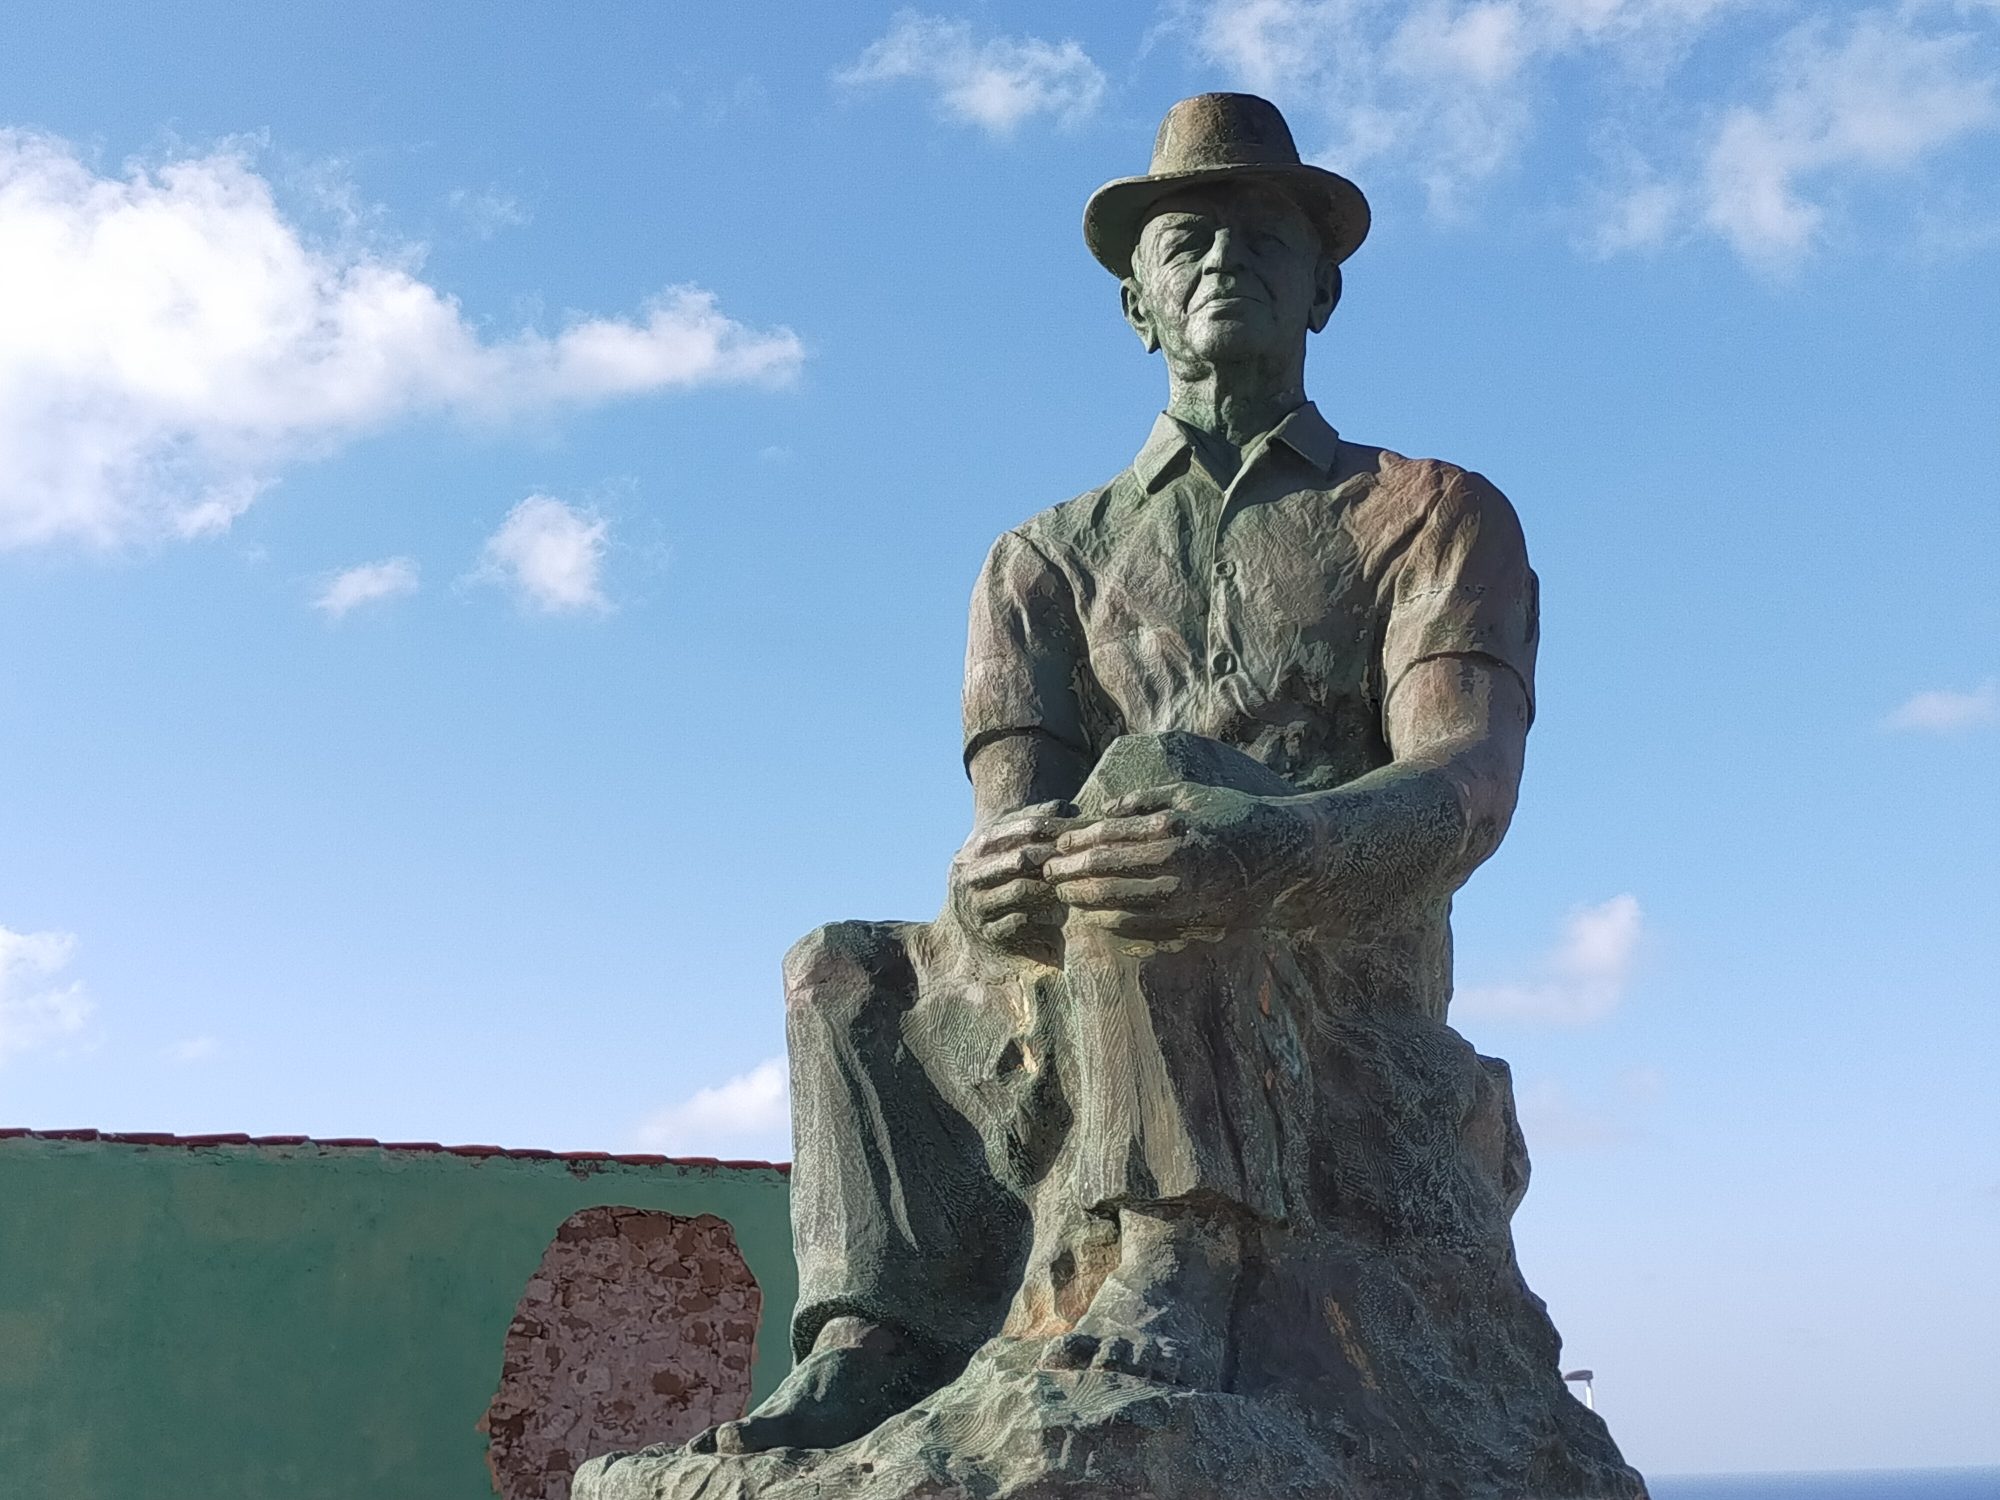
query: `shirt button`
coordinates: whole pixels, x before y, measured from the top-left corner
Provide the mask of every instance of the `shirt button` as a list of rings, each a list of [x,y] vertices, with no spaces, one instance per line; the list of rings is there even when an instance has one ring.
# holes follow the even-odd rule
[[[1212,671],[1217,675],[1225,675],[1233,671],[1236,665],[1236,660],[1231,652],[1224,650],[1215,653],[1211,659]]]
[[[1233,576],[1236,570],[1234,562],[1230,560],[1220,560],[1214,566],[1214,575],[1220,579],[1227,579]]]

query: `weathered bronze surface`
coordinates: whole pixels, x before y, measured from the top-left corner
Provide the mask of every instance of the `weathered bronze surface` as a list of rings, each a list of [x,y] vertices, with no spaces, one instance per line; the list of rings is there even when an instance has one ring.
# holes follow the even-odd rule
[[[793,1376],[759,1409],[688,1444],[595,1460],[576,1476],[577,1500],[988,1497],[1642,1500],[1644,1484],[1560,1379],[1556,1331],[1517,1271],[1508,1224],[1529,1174],[1505,1064],[1479,1055],[1448,1025],[1451,896],[1506,832],[1533,709],[1537,587],[1511,505],[1480,475],[1342,440],[1304,397],[1305,340],[1331,317],[1368,212],[1352,183],[1300,162],[1278,111],[1249,95],[1203,95],[1168,114],[1147,176],[1113,183],[1091,200],[1085,236],[1119,281],[1126,321],[1168,368],[1170,402],[1128,470],[1000,538],[974,590],[964,696],[966,755],[977,817],[934,923],[835,923],[801,941],[785,963],[796,1139],[794,1221],[801,1276]]]

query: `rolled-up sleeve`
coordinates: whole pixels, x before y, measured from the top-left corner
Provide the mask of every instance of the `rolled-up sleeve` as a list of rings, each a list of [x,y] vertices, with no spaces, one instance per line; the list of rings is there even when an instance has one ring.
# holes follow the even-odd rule
[[[964,747],[967,764],[983,745],[1004,735],[1038,730],[1082,752],[1088,749],[1078,685],[1084,655],[1072,591],[1063,574],[1035,544],[1017,532],[1007,532],[994,544],[978,579],[971,602],[963,696]]]
[[[1435,499],[1401,561],[1383,642],[1383,680],[1389,696],[1412,666],[1437,657],[1477,657],[1499,664],[1520,678],[1532,713],[1539,626],[1538,580],[1529,565],[1523,534],[1513,507],[1501,492],[1480,475],[1453,470],[1441,482]]]

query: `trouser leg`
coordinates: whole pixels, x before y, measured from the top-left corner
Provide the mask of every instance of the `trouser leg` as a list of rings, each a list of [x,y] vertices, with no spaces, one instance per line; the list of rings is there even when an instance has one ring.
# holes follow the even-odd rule
[[[1311,1023],[1316,977],[1302,971],[1298,947],[1277,934],[1257,931],[1175,945],[1130,942],[1072,920],[1067,931],[1065,974],[1080,1082],[1073,1147],[1079,1195],[1085,1205],[1206,1200],[1271,1220],[1283,1220],[1296,1193],[1310,1092],[1301,1033]],[[1283,795],[1295,790],[1265,767],[1235,749],[1193,734],[1168,732],[1122,736],[1108,748],[1076,800],[1085,813],[1096,813],[1125,793],[1182,782],[1230,787],[1260,795]]]
[[[1174,951],[1131,951],[1134,946],[1084,933],[1070,943],[1067,977],[1081,1086],[1072,1145],[1078,1200],[1088,1208],[1181,1201],[1233,1208],[1274,1223],[1288,1218],[1301,1169],[1309,1091],[1298,1030],[1312,1000],[1289,957],[1266,941],[1196,942]]]
[[[963,1023],[917,1025],[923,980],[919,929],[911,925],[853,922],[822,927],[794,948],[785,963],[795,1149],[791,1203],[801,1292],[793,1326],[794,1351],[803,1356],[829,1318],[851,1314],[887,1324],[923,1342],[969,1351],[997,1331],[1017,1282],[1025,1247],[1026,1213],[1018,1197],[995,1180],[985,1142],[969,1118],[955,1072],[966,1036],[979,1020],[969,1008]]]

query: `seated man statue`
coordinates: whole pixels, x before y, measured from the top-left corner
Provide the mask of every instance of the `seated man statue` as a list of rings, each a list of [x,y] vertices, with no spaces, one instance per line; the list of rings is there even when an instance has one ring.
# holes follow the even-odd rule
[[[1088,248],[1118,279],[1125,320],[1168,370],[1169,402],[1127,470],[999,538],[974,589],[964,690],[965,753],[977,819],[935,923],[836,923],[805,938],[785,963],[796,1146],[793,1209],[800,1278],[793,1373],[758,1409],[675,1450],[595,1460],[577,1477],[578,1496],[1127,1495],[1644,1496],[1596,1417],[1563,1390],[1554,1331],[1515,1268],[1508,1223],[1528,1173],[1504,1065],[1479,1056],[1444,1024],[1451,987],[1450,898],[1508,829],[1533,711],[1537,586],[1511,505],[1480,475],[1342,439],[1305,397],[1306,338],[1327,325],[1370,212],[1351,182],[1301,161],[1277,109],[1252,96],[1211,93],[1173,107],[1147,173],[1101,188],[1084,215]]]

